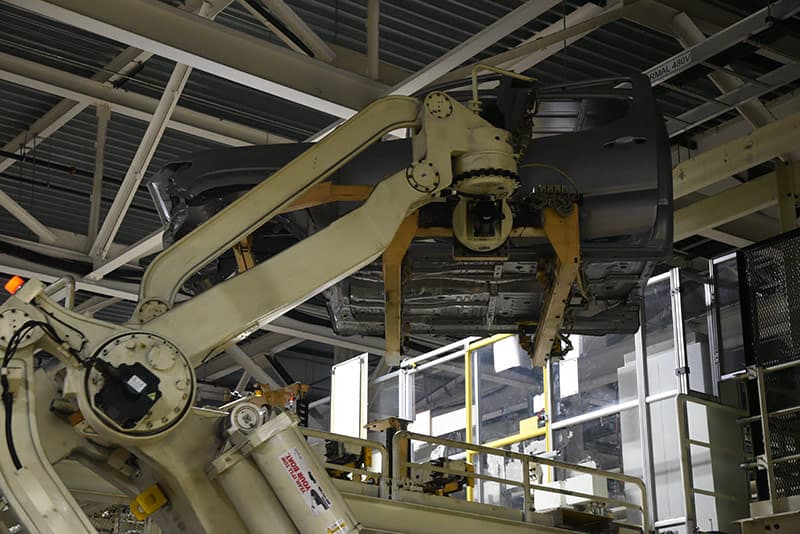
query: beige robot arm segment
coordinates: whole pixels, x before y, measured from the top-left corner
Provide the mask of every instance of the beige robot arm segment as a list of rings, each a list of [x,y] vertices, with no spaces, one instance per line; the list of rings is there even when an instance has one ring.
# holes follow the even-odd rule
[[[143,322],[171,307],[179,288],[189,276],[230,248],[276,214],[315,184],[325,179],[369,145],[391,131],[400,128],[413,128],[418,126],[419,100],[407,97],[387,97],[372,104],[342,125],[333,133],[299,156],[259,185],[158,256],[145,273],[140,290],[139,321]]]
[[[362,206],[289,249],[150,320],[146,328],[170,339],[184,350],[191,363],[196,366],[214,349],[264,324],[373,261],[386,249],[400,225],[409,213],[432,200],[436,193],[449,186],[453,178],[453,157],[482,148],[505,145],[505,139],[476,115],[441,93],[432,93],[425,100],[420,120],[422,128],[414,143],[414,162],[406,169],[381,182]],[[175,245],[176,253],[164,252],[173,259],[182,257],[195,238],[213,230],[212,225],[225,225],[233,220],[233,209],[257,211],[249,199],[263,197],[276,179],[287,175],[293,165],[305,165],[317,159],[313,148]],[[347,123],[323,141],[332,153],[348,151],[352,156],[352,130],[346,129]],[[160,272],[160,263],[149,271]],[[240,231],[226,246],[239,239]],[[374,111],[361,112],[369,117]],[[235,235],[232,228],[226,234]]]

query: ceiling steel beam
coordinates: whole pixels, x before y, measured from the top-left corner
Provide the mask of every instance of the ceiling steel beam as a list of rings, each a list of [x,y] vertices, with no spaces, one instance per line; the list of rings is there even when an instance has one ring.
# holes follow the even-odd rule
[[[333,346],[337,346],[375,355],[385,356],[384,340],[378,338],[361,336],[338,336],[328,327],[307,324],[285,317],[280,318],[262,327],[264,330]]]
[[[282,0],[240,0],[239,2],[251,15],[262,23],[290,48],[296,52],[307,55],[307,50],[311,52],[312,57],[329,63],[337,56],[332,49]],[[266,17],[260,3],[262,1],[268,12]],[[267,16],[271,16],[279,20],[277,24]],[[293,39],[292,35],[301,41],[302,46]],[[284,28],[290,32],[285,33]],[[280,27],[281,23],[285,28]]]
[[[118,297],[93,296],[88,299],[73,309],[77,313],[92,316],[99,311],[122,301],[122,299]]]
[[[106,140],[107,134],[107,128],[110,117],[110,108],[105,104],[100,104],[96,106],[96,119],[95,162],[94,173],[90,198],[91,202],[87,235],[90,241],[94,242],[98,233],[102,200],[102,191]]]
[[[512,11],[451,50],[391,89],[388,94],[397,95],[411,95],[433,82],[471,58],[558,4],[562,0],[529,0],[524,4]]]
[[[179,100],[192,69],[188,65],[176,64],[171,75],[164,88],[162,96],[147,127],[140,143],[104,221],[90,250],[90,256],[102,260],[106,258],[110,247],[121,225],[123,220],[154,155],[169,120]]]
[[[267,333],[251,341],[247,341],[240,344],[241,348],[254,359],[259,355],[266,354],[277,354],[293,347],[301,343],[305,340],[274,333]],[[232,362],[232,356],[224,352],[203,365],[203,375],[206,380],[215,381],[225,377],[242,369],[242,366]]]
[[[498,20],[423,68],[408,76],[389,90],[388,95],[411,95],[435,81],[448,81],[451,77],[446,75],[464,62],[537,17],[557,4],[559,0],[530,0],[524,4]],[[317,142],[329,134],[343,122],[336,121],[308,138],[308,142]],[[377,24],[377,0],[369,0],[376,4],[368,3],[368,18],[371,9],[373,20],[371,25]],[[374,28],[375,34],[367,37],[374,40],[372,47],[377,47],[377,28]],[[471,71],[467,70],[466,74],[454,77],[458,79],[469,76]],[[372,74],[375,66],[368,66],[368,72]],[[367,61],[378,61],[368,57]]]
[[[36,235],[43,243],[54,243],[56,240],[55,235],[42,223],[4,191],[0,190],[0,205],[4,208],[13,216]]]
[[[543,35],[537,34],[530,40],[507,51],[479,61],[483,64],[497,66],[514,62],[578,36],[584,35],[592,30],[619,19],[635,11],[641,6],[637,3],[641,0],[621,0],[615,3],[611,3],[594,17],[589,18],[563,29],[563,18],[561,22],[562,29]],[[438,83],[444,83],[468,78],[476,64],[472,64],[457,69],[434,81]]]
[[[26,152],[42,142],[85,109],[90,102],[62,100],[26,129],[11,140],[1,149],[6,152]],[[109,84],[120,79],[149,59],[153,54],[134,48],[127,48],[91,78],[96,81]],[[8,195],[0,191],[0,204],[40,238],[42,242],[53,243],[54,239],[48,229]],[[233,0],[219,0],[208,12],[206,16],[213,18]],[[0,159],[0,172],[4,171],[16,162],[13,158]],[[92,229],[92,218],[90,215],[90,235],[94,235]]]
[[[659,0],[664,7],[678,11],[683,11],[696,20],[705,33],[714,33],[720,29],[735,23],[742,19],[739,15],[722,7],[719,2],[714,3],[705,1],[689,0]],[[747,39],[748,44],[761,48],[755,52],[780,62],[789,62],[800,59],[800,39],[788,33],[775,39],[770,38],[768,44],[764,42],[758,42],[753,39]],[[763,4],[770,4],[770,1]]]
[[[800,113],[796,113],[754,130],[750,134],[733,140],[698,155],[675,166],[673,170],[673,197],[678,198],[708,186],[790,151],[800,147]]]
[[[91,263],[91,259],[86,252],[91,244],[87,236],[51,227],[47,229],[53,233],[56,239],[56,244],[48,244],[7,235],[0,234],[0,241],[41,254],[55,258],[71,260],[86,263]],[[115,255],[125,250],[125,246],[114,243],[111,250]]]
[[[533,37],[520,44],[523,45],[575,25],[583,23],[606,12],[617,8],[619,3],[612,2],[605,9],[591,2],[579,7],[564,17],[538,32]],[[523,58],[506,62],[499,65],[500,67],[520,73],[529,69],[569,46],[598,28],[600,26],[594,26],[586,31],[570,37],[527,55]]]
[[[26,130],[15,137],[2,148],[2,152],[20,153],[24,154],[72,119],[85,107],[70,101],[63,100],[35,122]],[[55,237],[49,229],[12,198],[4,192],[0,190],[0,204],[19,221],[35,234],[45,243],[55,243]],[[10,158],[2,158],[0,162],[0,172],[3,172],[14,164],[17,160]]]
[[[800,11],[800,3],[796,0],[779,0],[764,8],[710,36],[685,50],[655,65],[643,72],[650,78],[652,86],[658,85],[724,51],[773,25],[775,21],[788,18]]]
[[[363,76],[342,70],[315,59],[306,57],[284,48],[187,13],[156,0],[127,0],[123,2],[87,2],[83,0],[8,0],[13,4],[53,19],[153,53],[245,86],[342,118],[348,118],[377,98],[386,90],[384,86]]]
[[[728,26],[737,22],[741,17],[724,9],[715,7],[707,2],[699,2],[695,0],[684,2],[669,0],[640,0],[643,9],[631,13],[625,18],[639,25],[671,37],[673,37],[674,29],[671,24],[673,17],[682,12],[690,16],[695,22],[704,34],[708,35],[716,33]],[[756,42],[751,38],[747,38],[744,42],[756,47],[755,53],[761,56],[783,64],[793,63],[798,57],[791,52],[792,47],[781,46],[776,40],[768,44]],[[707,16],[713,11],[713,21]],[[798,40],[790,37],[796,43],[800,43]]]
[[[147,122],[151,120],[158,103],[157,99],[121,89],[116,89],[97,81],[0,52],[0,75],[6,81],[89,105],[100,103],[108,104],[113,112]],[[179,131],[223,144],[235,146],[244,146],[258,144],[293,142],[293,140],[254,128],[178,106],[173,113],[167,126]]]
[[[42,142],[90,105],[90,102],[67,100],[62,100],[28,127],[25,131],[21,132],[3,147],[3,151],[16,153],[29,151]],[[153,55],[133,48],[128,48],[122,52],[108,63],[90,79],[102,83],[111,83],[118,80]],[[15,159],[5,158],[0,161],[0,173],[15,163]]]
[[[332,64],[342,69],[353,72],[366,73],[368,68],[368,55],[339,45],[329,44],[337,55]],[[395,66],[384,61],[379,61],[379,76],[378,81],[386,86],[393,86],[408,77],[412,73],[409,70]]]
[[[697,232],[698,235],[738,248],[743,248],[754,244],[755,242],[721,230],[716,228],[713,228]]]
[[[254,362],[252,356],[245,352],[242,348],[235,344],[232,344],[226,348],[225,352],[232,358],[235,363],[247,373],[251,375],[258,383],[265,384],[269,384],[273,382],[272,378],[268,375],[264,369]]]
[[[49,284],[66,275],[73,276],[76,280],[76,290],[81,291],[121,298],[125,300],[136,301],[138,297],[138,284],[105,280],[95,281],[82,280],[80,274],[44,266],[37,263],[24,260],[5,254],[0,254],[0,272],[9,275],[16,275],[26,278],[35,278]]]
[[[674,214],[674,241],[678,241],[762,210],[775,204],[778,199],[777,177],[774,171],[717,194],[676,210]]]
[[[675,137],[727,112],[771,92],[800,78],[800,62],[795,62],[777,68],[761,76],[754,81],[744,83],[717,97],[713,101],[707,102],[684,113],[665,122],[670,137]],[[773,118],[774,114],[762,104],[769,117]],[[748,121],[751,125],[753,121]]]
[[[9,152],[28,151],[46,139],[86,108],[91,103],[82,101],[62,100],[31,125],[3,147],[4,151]],[[94,75],[90,79],[109,85],[124,79],[151,58],[153,54],[133,47],[128,47],[116,56]],[[234,0],[215,0],[205,11],[199,13],[200,7],[205,2],[197,2],[182,7],[191,11],[198,11],[198,15],[213,19]],[[8,158],[0,161],[0,172],[4,171],[16,161]]]
[[[682,46],[687,49],[702,42],[706,37],[689,16],[684,13],[680,13],[672,19],[672,24],[675,31],[675,35]],[[756,97],[746,102],[739,104],[736,108],[739,113],[755,127],[763,126],[772,121],[773,117],[766,108]],[[742,80],[727,72],[715,71],[709,73],[708,77],[722,93],[727,93],[743,85]]]
[[[134,262],[143,257],[159,252],[163,249],[163,238],[164,230],[162,229],[153,233],[115,255],[113,258],[98,266],[91,272],[85,276],[86,279],[93,280],[100,280],[109,273],[126,264]]]

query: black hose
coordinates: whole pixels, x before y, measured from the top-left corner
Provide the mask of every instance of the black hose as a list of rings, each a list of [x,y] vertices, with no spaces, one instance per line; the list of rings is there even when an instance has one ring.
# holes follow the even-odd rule
[[[13,463],[16,470],[20,470],[22,465],[16,450],[13,439],[12,422],[13,395],[9,390],[7,375],[3,374],[0,378],[0,382],[2,385],[2,400],[5,412],[5,430],[6,444]]]
[[[12,334],[6,347],[2,363],[2,374],[0,374],[0,387],[2,391],[1,399],[4,407],[5,415],[5,429],[6,445],[16,470],[20,470],[22,466],[13,440],[12,415],[14,396],[10,389],[8,378],[8,366],[20,343],[29,332],[38,326],[57,343],[63,343],[51,325],[45,322],[31,320],[26,322]],[[80,359],[77,349],[69,349],[69,352],[85,367],[90,362]]]
[[[2,401],[4,408],[5,435],[7,448],[13,463],[16,470],[20,470],[22,467],[13,439],[12,420],[12,413],[14,396],[10,390],[10,386],[8,380],[8,364],[16,351],[20,341],[28,332],[40,324],[36,321],[27,321],[12,335],[6,347],[2,363],[2,373],[0,376],[0,385],[2,388]]]

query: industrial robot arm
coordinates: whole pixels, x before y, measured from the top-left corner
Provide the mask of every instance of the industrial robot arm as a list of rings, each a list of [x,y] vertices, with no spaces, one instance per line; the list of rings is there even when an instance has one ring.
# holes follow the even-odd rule
[[[52,471],[37,439],[37,419],[30,406],[52,399],[36,399],[32,362],[35,350],[47,350],[67,366],[61,396],[74,401],[82,419],[80,435],[87,443],[128,450],[158,482],[170,500],[169,524],[188,532],[244,532],[250,519],[208,471],[220,448],[214,429],[222,415],[194,408],[195,388],[194,368],[213,352],[271,320],[292,307],[374,260],[386,249],[404,219],[417,208],[437,198],[451,186],[454,175],[484,168],[515,175],[517,168],[508,132],[494,127],[441,92],[430,93],[422,103],[410,98],[390,97],[374,103],[260,185],[160,255],[144,275],[139,306],[132,321],[122,326],[91,319],[63,308],[48,296],[43,285],[32,279],[0,309],[1,344],[7,350],[4,371],[10,378],[5,397],[13,400],[4,407],[11,422],[2,433],[8,444],[25,435],[19,463],[11,461],[11,446],[0,452],[0,488],[33,531],[54,532],[53,513],[74,525],[86,525],[85,517]],[[183,303],[174,305],[175,294],[187,277],[227,249],[384,134],[399,127],[413,129],[413,160],[406,169],[381,181],[363,205],[299,244]],[[344,519],[353,527],[352,516],[330,486],[322,488]],[[12,346],[8,340],[30,320],[37,322]],[[303,440],[293,439],[285,427],[274,430],[303,450]],[[253,475],[255,467],[250,461],[244,471]]]

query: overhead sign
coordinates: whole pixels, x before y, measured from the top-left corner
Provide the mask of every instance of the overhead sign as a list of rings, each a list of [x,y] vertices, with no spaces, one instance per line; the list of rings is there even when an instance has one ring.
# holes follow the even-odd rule
[[[652,85],[656,85],[656,83],[679,71],[683,70],[691,63],[692,57],[691,51],[684,52],[685,53],[675,57],[667,63],[658,65],[646,73]]]

